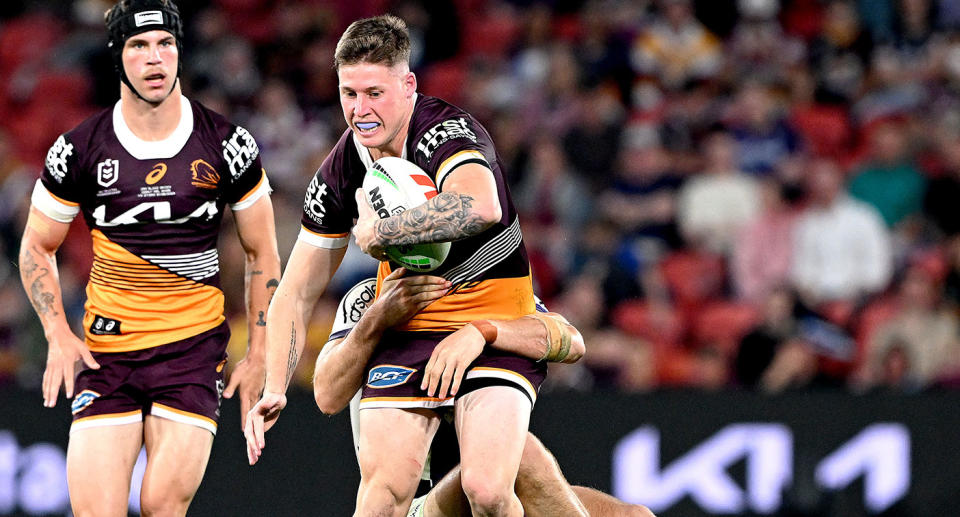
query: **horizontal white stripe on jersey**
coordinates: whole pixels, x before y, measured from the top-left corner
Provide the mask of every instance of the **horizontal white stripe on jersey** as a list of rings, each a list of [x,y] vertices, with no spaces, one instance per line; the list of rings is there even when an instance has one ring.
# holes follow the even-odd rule
[[[63,223],[70,223],[80,211],[79,205],[69,205],[64,203],[53,197],[49,191],[43,185],[39,178],[36,182],[31,198],[32,205],[37,208],[40,212],[54,220]]]
[[[340,249],[346,247],[349,243],[349,234],[342,237],[328,237],[311,232],[302,227],[297,239],[315,247],[326,249]]]
[[[517,217],[512,224],[502,232],[479,248],[463,263],[447,271],[445,278],[454,284],[473,280],[506,258],[517,249],[523,239]]]
[[[142,255],[143,258],[158,266],[181,276],[197,281],[213,276],[219,272],[219,261],[217,248],[198,253],[177,255]]]
[[[250,207],[258,200],[265,195],[268,195],[273,192],[268,179],[264,171],[263,174],[262,180],[256,190],[244,199],[236,203],[230,204],[231,209],[234,211],[240,211]]]

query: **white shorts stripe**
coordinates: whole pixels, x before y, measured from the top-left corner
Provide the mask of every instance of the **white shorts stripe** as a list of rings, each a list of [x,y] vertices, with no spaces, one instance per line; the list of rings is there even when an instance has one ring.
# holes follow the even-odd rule
[[[142,422],[142,413],[113,417],[91,418],[74,421],[71,425],[70,434],[78,430],[95,427],[123,425]]]
[[[165,408],[155,406],[151,406],[150,414],[157,417],[163,418],[177,422],[195,426],[208,430],[215,435],[217,430],[216,425],[213,424],[208,420],[198,417],[193,417],[165,409]]]
[[[530,398],[534,403],[537,399],[537,392],[533,390],[529,381],[523,376],[517,373],[507,370],[479,368],[474,368],[467,372],[465,379],[495,378],[509,381],[517,386],[530,396]]]
[[[442,401],[432,400],[404,400],[400,399],[396,400],[386,399],[361,399],[359,405],[360,410],[366,409],[387,408],[399,408],[403,409],[412,408],[418,408],[435,409],[441,407],[453,407],[454,403],[454,399],[452,397]]]

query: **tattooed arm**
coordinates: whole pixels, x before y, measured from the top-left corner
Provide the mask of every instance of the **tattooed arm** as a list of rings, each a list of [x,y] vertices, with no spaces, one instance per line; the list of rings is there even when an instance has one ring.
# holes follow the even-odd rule
[[[246,357],[234,368],[223,396],[231,399],[236,389],[240,390],[241,430],[248,411],[260,397],[265,376],[266,313],[272,296],[279,282],[280,274],[280,261],[277,247],[272,203],[269,196],[263,196],[248,208],[234,212],[238,236],[245,253],[245,266],[244,287],[248,329],[248,347]]]
[[[379,219],[363,198],[362,193],[358,192],[357,199],[360,216],[353,231],[358,244],[363,251],[377,258],[382,258],[384,247],[391,245],[407,245],[424,243],[454,241],[479,234],[501,219],[502,214],[496,182],[491,171],[486,166],[470,163],[461,166],[451,172],[444,182],[442,192],[422,205],[385,219]]]
[[[85,343],[72,332],[65,318],[55,253],[69,231],[69,223],[57,222],[31,207],[21,243],[19,262],[22,283],[34,309],[40,318],[48,345],[48,354],[42,384],[45,407],[55,406],[62,382],[68,399],[73,396],[75,362],[80,358],[91,368],[99,368]]]
[[[317,300],[323,293],[346,252],[346,248],[328,249],[315,247],[299,240],[294,247],[267,314],[266,338],[266,375],[263,395],[247,415],[244,432],[246,438],[248,459],[251,465],[257,462],[265,445],[264,434],[275,423],[279,413],[286,405],[285,391],[291,379],[304,346],[308,324]]]

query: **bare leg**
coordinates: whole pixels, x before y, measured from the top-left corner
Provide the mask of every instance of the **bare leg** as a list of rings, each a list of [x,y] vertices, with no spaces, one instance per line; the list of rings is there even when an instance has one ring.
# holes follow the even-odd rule
[[[141,514],[148,517],[178,517],[186,515],[187,509],[201,483],[213,443],[213,434],[207,429],[151,415],[147,415],[144,425],[144,438],[147,456],[147,464],[141,490]]]
[[[67,477],[72,510],[76,517],[99,516],[127,516],[130,483],[133,469],[141,448],[143,423],[139,422],[121,425],[90,427],[73,431],[70,435],[67,456]]]
[[[631,517],[656,517],[646,506],[629,504],[619,500],[608,494],[591,488],[580,486],[573,486],[572,489],[577,495],[592,516]]]
[[[358,455],[360,464],[361,476],[356,515],[363,517],[401,517],[405,515],[413,498],[427,455],[430,443],[439,425],[439,418],[435,412],[423,409],[378,408],[359,411],[360,430]]]
[[[523,508],[514,491],[514,487],[523,451],[531,407],[529,399],[517,389],[503,386],[490,386],[469,393],[457,400],[455,419],[461,454],[461,484],[470,504],[474,516],[522,516]]]

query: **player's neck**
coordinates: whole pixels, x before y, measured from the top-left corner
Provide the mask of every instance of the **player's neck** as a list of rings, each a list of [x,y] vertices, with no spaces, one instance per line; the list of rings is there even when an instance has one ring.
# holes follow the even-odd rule
[[[160,141],[169,137],[176,129],[180,122],[182,112],[181,107],[181,90],[179,82],[164,100],[158,104],[149,103],[138,97],[126,88],[121,89],[121,112],[125,122],[133,134],[138,138],[145,141]]]

